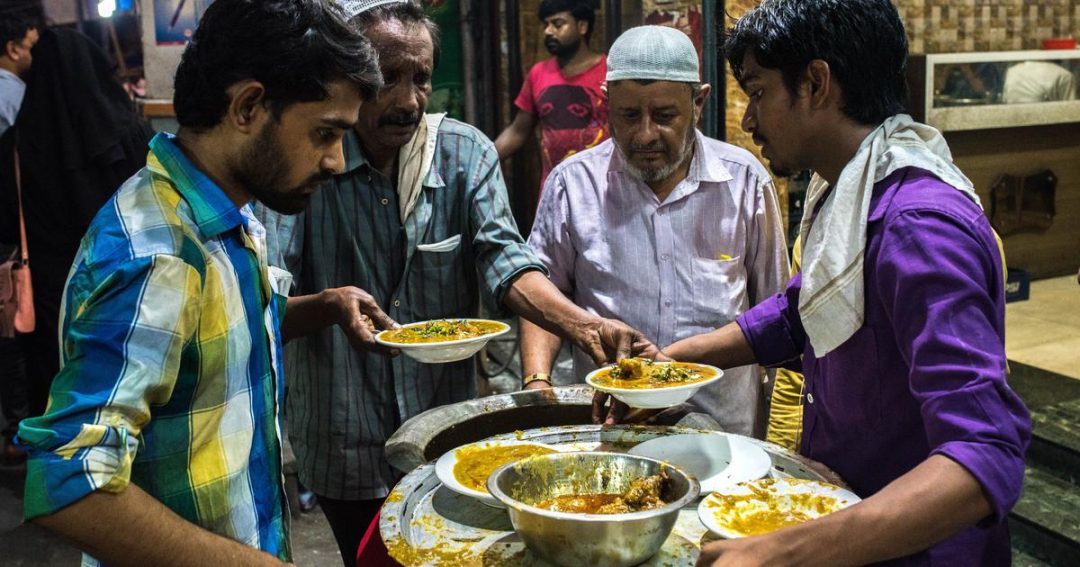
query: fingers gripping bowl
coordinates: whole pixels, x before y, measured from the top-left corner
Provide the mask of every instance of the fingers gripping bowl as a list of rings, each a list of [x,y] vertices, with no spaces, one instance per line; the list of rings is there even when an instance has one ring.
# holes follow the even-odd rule
[[[486,345],[488,341],[509,332],[510,328],[508,324],[498,321],[479,319],[440,319],[409,324],[397,329],[384,330],[375,336],[375,340],[378,344],[399,350],[408,356],[424,363],[442,363],[453,362],[469,358]]]
[[[656,553],[672,531],[680,509],[694,501],[701,491],[698,481],[676,467],[656,460],[624,454],[599,452],[571,452],[534,456],[499,468],[489,477],[487,485],[490,493],[507,507],[514,529],[533,553],[559,565],[627,566],[641,563]],[[552,501],[566,496],[623,494],[629,501],[639,481],[661,474],[666,480],[655,508],[625,513],[588,513],[566,512],[549,509]]]
[[[663,409],[685,402],[702,388],[723,378],[723,371],[716,367],[702,364],[679,362],[655,362],[646,358],[620,359],[619,364],[594,370],[586,376],[586,382],[596,390],[610,394],[630,407],[648,409]]]

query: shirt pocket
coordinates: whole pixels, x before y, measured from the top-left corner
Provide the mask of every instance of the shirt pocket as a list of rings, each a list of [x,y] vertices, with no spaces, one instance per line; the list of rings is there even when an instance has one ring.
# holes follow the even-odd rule
[[[731,322],[742,312],[746,298],[746,275],[741,256],[723,259],[693,258],[691,264],[692,302],[693,314],[692,319],[697,325],[708,328],[717,328]]]
[[[461,249],[462,236],[458,234],[438,242],[425,244],[418,244],[416,249],[419,253],[422,270],[429,275],[442,274],[448,277],[455,268]]]

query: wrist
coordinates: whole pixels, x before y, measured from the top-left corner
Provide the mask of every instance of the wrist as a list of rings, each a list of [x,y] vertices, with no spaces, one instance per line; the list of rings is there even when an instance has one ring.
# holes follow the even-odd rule
[[[540,372],[536,372],[526,376],[523,383],[523,387],[527,387],[531,384],[539,382],[540,383],[545,383],[550,386],[551,384],[551,379],[549,373]]]

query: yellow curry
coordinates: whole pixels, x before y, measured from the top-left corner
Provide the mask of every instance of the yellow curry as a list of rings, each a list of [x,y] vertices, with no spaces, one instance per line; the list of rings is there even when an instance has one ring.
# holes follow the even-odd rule
[[[423,343],[433,343],[475,338],[500,331],[506,327],[503,323],[491,321],[445,320],[435,320],[405,327],[400,329],[384,332],[381,336],[382,340],[389,342],[406,344]]]
[[[487,492],[486,483],[490,475],[501,466],[532,456],[553,453],[557,451],[543,446],[526,444],[512,444],[510,445],[478,446],[470,446],[457,450],[456,456],[457,460],[453,470],[454,477],[465,487],[482,492]]]
[[[848,502],[831,496],[811,493],[790,493],[778,494],[773,487],[774,479],[767,479],[754,484],[743,484],[752,490],[751,494],[737,495],[713,494],[706,501],[706,506],[711,509],[717,521],[727,529],[748,536],[768,533],[789,526],[805,522],[823,516],[841,509]]]
[[[599,372],[592,378],[598,385],[616,388],[631,389],[648,389],[681,386],[712,379],[717,373],[709,367],[692,363],[675,362],[667,363],[658,363],[648,359],[638,358],[625,358],[619,360],[617,365]]]

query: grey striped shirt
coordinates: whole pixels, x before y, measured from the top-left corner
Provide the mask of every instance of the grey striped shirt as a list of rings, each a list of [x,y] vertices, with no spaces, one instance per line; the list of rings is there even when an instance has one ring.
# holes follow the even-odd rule
[[[291,270],[298,285],[293,294],[315,293],[327,288],[354,285],[372,294],[389,316],[402,323],[431,319],[476,316],[483,298],[488,309],[495,313],[511,280],[524,270],[545,268],[525,244],[512,217],[496,151],[490,140],[471,126],[446,118],[439,128],[435,159],[417,206],[402,224],[393,182],[368,164],[353,133],[345,137],[346,172],[313,196],[309,209],[299,216],[281,216],[259,206],[258,213],[269,231],[270,261]],[[302,482],[317,493],[336,499],[370,499],[383,497],[398,478],[383,456],[384,442],[403,421],[430,408],[476,397],[474,360],[430,366],[402,356],[393,359],[353,351],[341,330],[335,326],[286,345],[287,415]],[[447,251],[423,250],[441,242]]]
[[[581,306],[598,315],[622,320],[641,331],[659,347],[723,326],[760,301],[782,290],[788,278],[788,262],[778,201],[768,172],[749,152],[696,133],[696,151],[687,176],[662,203],[647,186],[629,174],[612,140],[567,159],[553,170],[546,182],[529,243],[549,269],[552,282]],[[757,365],[729,369],[722,380],[700,391],[690,402],[713,416],[729,432],[764,437],[763,372]],[[580,381],[594,366],[588,355],[574,348],[574,367]]]

